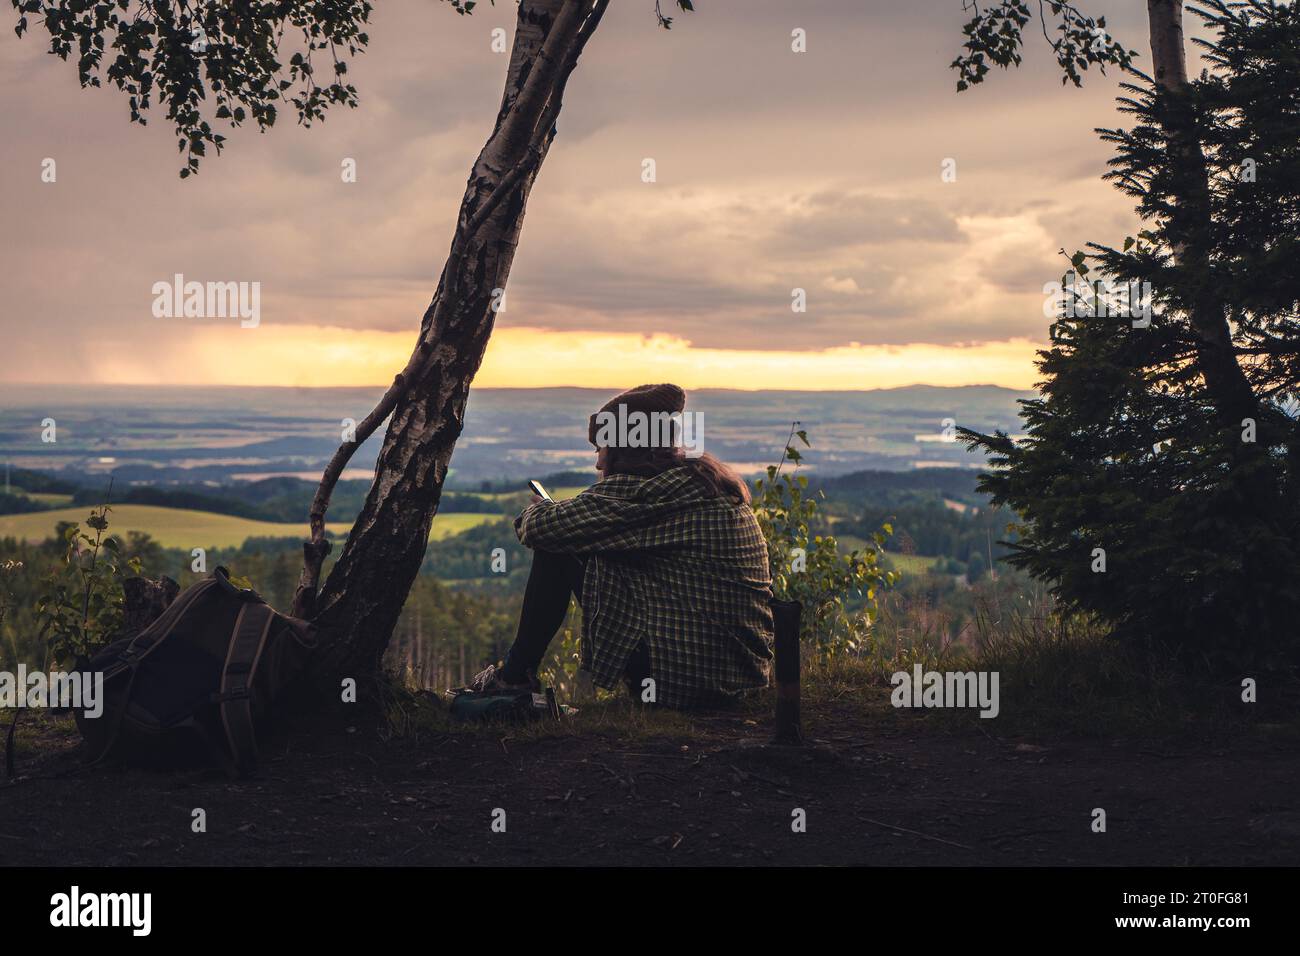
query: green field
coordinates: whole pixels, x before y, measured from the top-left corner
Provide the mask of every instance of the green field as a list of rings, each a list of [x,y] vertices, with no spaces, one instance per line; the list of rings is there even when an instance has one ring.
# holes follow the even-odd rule
[[[895,569],[905,574],[923,574],[935,565],[941,559],[931,556],[887,552],[886,556]]]
[[[893,568],[905,574],[924,574],[941,559],[935,557],[886,551],[885,556],[891,564]],[[854,535],[844,534],[835,536],[841,554],[846,554],[854,550],[866,550],[868,545],[867,540]]]
[[[72,495],[59,495],[37,491],[29,493],[27,497],[47,505],[68,505],[72,504]]]
[[[266,522],[194,510],[128,504],[113,507],[109,515],[110,531],[124,535],[131,530],[147,533],[165,547],[193,548],[239,547],[248,537],[301,537],[307,534],[307,524]],[[53,537],[54,528],[59,521],[85,522],[90,508],[66,508],[32,513],[0,516],[0,538],[10,537],[35,542]],[[430,539],[441,539],[488,521],[502,520],[502,514],[448,513],[435,516]],[[346,536],[350,526],[343,523],[328,523],[326,529],[338,536]]]
[[[72,494],[30,492],[21,488],[11,487],[10,492],[15,495],[27,498],[47,505],[62,506],[70,504],[73,498]]]

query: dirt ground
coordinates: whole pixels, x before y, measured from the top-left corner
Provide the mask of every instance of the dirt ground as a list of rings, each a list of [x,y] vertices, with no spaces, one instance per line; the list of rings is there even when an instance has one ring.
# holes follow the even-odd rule
[[[1184,739],[1178,746],[1130,740],[1000,738],[977,720],[961,724],[829,701],[804,716],[810,742],[803,748],[767,747],[771,725],[763,708],[688,719],[633,716],[631,703],[613,720],[581,715],[566,728],[457,728],[396,736],[368,727],[291,728],[268,746],[258,777],[236,783],[215,770],[162,772],[81,767],[71,723],[46,717],[29,722],[18,752],[18,778],[0,784],[0,864],[9,865],[769,865],[1300,865],[1300,757],[1292,740],[1261,727],[1229,744]],[[1092,832],[1093,809],[1106,810],[1106,833]],[[191,832],[194,808],[206,812],[207,832]],[[792,830],[796,808],[806,813],[806,833]],[[505,810],[505,832],[493,832],[494,810]]]

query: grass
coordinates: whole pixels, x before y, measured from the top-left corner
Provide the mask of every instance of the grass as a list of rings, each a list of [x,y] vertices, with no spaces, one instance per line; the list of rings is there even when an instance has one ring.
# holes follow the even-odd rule
[[[502,743],[562,737],[614,736],[626,742],[653,739],[677,739],[691,736],[693,715],[682,712],[645,707],[633,701],[622,691],[615,693],[602,692],[599,699],[587,699],[571,714],[561,721],[542,720],[527,722],[499,721],[469,722],[450,719],[447,700],[438,701],[428,692],[416,690],[397,677],[390,677],[378,690],[383,703],[383,736],[415,738],[451,733],[486,736]],[[763,700],[754,699],[745,707],[764,714],[770,705],[763,694]]]
[[[893,726],[891,675],[920,664],[923,671],[998,672],[999,715],[993,719],[979,717],[979,708],[915,710],[908,717],[941,733],[973,728],[998,738],[1064,736],[1088,739],[1135,739],[1230,746],[1255,741],[1300,749],[1300,681],[1293,672],[1256,675],[1270,693],[1257,704],[1243,704],[1237,671],[1196,669],[1166,653],[1139,653],[1112,640],[1105,625],[1083,616],[1059,613],[1045,594],[1036,594],[1028,606],[1002,607],[982,596],[967,639],[957,643],[926,627],[884,616],[859,654],[819,655],[806,645],[801,651],[804,707],[832,722],[845,714],[877,726]],[[648,710],[630,703],[620,691],[612,698],[577,692],[578,718],[557,725],[542,722],[523,731],[510,730],[516,738],[599,733],[626,734],[632,738],[690,736],[696,717]],[[757,694],[741,706],[742,716],[766,721],[771,705],[769,695]],[[547,673],[545,682],[556,685],[562,701],[576,696],[555,673]]]
[[[1167,741],[1214,740],[1225,746],[1260,736],[1300,745],[1300,682],[1295,673],[1282,670],[1257,677],[1271,688],[1270,699],[1246,705],[1242,700],[1241,676],[1234,668],[1178,659],[1171,650],[1129,648],[1113,639],[1102,623],[1082,615],[1058,613],[1045,602],[1031,607],[997,611],[983,602],[976,612],[970,646],[924,642],[917,655],[925,669],[996,672],[999,676],[1000,713],[995,720],[981,719],[976,710],[943,709],[932,712],[940,723],[976,725],[997,736],[1061,734],[1094,739],[1138,738]],[[895,655],[897,663],[910,663]]]
[[[306,534],[306,523],[281,523],[261,521],[188,509],[177,509],[148,505],[114,505],[109,516],[112,533],[123,534],[132,531],[147,533],[165,547],[194,548],[239,547],[248,537],[297,537]],[[0,538],[8,537],[35,542],[52,538],[56,524],[61,521],[85,522],[91,508],[86,507],[0,516]],[[438,540],[462,532],[485,522],[500,519],[502,515],[482,513],[440,513],[434,519],[430,540]],[[345,536],[351,527],[344,523],[328,523],[327,530],[339,536]]]

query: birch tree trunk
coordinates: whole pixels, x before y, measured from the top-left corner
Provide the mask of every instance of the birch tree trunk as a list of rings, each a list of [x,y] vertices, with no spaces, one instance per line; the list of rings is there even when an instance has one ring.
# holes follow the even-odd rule
[[[471,170],[449,255],[432,302],[424,315],[416,350],[379,405],[358,426],[355,440],[342,445],[327,467],[311,512],[312,540],[305,545],[305,565],[294,602],[294,614],[312,619],[325,630],[327,649],[323,667],[360,676],[375,673],[422,561],[452,452],[462,428],[468,391],[482,360],[493,326],[494,308],[506,283],[520,234],[528,196],[554,135],[566,81],[609,0],[521,0],[502,100],[495,126]],[[391,414],[377,465],[375,478],[359,516],[323,589],[317,595],[317,582],[329,544],[324,538],[324,518],[332,489],[352,453]]]

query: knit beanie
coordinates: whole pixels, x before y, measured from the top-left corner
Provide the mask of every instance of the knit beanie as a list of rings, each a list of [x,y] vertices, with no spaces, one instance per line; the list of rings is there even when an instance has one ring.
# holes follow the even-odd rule
[[[625,405],[627,414],[638,413],[649,415],[656,413],[679,414],[684,411],[686,396],[684,390],[674,384],[665,383],[659,384],[643,385],[630,389],[616,396],[603,405],[589,420],[589,442],[595,446],[599,427],[598,416],[602,413],[618,414],[618,406]]]

